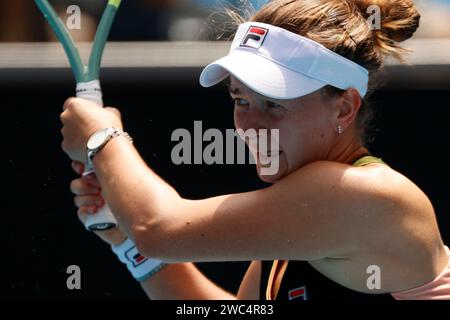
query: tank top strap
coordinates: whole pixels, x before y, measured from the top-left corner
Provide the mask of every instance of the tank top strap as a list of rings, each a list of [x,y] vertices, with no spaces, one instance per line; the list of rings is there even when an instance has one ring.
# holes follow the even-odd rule
[[[386,165],[388,165],[380,158],[378,158],[370,155],[366,155],[358,159],[354,162],[353,162],[352,166],[359,167],[359,166],[363,166],[374,163],[380,163]]]

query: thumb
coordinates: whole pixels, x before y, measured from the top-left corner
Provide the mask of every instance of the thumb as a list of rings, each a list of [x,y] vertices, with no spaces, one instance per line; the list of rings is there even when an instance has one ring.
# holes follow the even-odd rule
[[[84,164],[78,161],[72,161],[71,165],[73,170],[78,174],[82,174],[84,170]]]
[[[114,114],[120,119],[121,119],[121,114],[119,110],[115,108],[111,107],[105,107],[105,109],[106,109],[110,112]]]

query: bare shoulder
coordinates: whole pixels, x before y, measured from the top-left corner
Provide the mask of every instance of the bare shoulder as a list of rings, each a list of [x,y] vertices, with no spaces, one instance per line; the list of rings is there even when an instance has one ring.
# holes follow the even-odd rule
[[[369,265],[377,265],[383,270],[384,288],[387,292],[403,290],[423,284],[433,279],[447,263],[447,257],[444,250],[432,204],[424,192],[413,182],[402,174],[387,166],[380,164],[373,164],[362,167],[354,167],[338,163],[316,162],[302,168],[303,172],[298,172],[301,176],[315,178],[319,186],[335,190],[344,201],[350,213],[346,222],[349,235],[357,245],[349,247],[354,251],[343,252],[343,255],[329,256],[332,260],[325,259],[315,262],[315,267],[335,280],[352,288],[364,291],[364,277],[359,280],[357,276],[349,282],[336,276],[342,272],[359,274],[354,270],[364,270]]]
[[[314,181],[313,185],[319,188],[329,189],[344,196],[344,198],[353,197],[355,201],[362,200],[366,200],[372,205],[385,205],[384,209],[392,208],[397,212],[403,212],[398,210],[403,207],[411,213],[434,213],[431,203],[426,195],[417,185],[404,175],[393,169],[385,165],[376,163],[360,167],[356,167],[341,163],[326,161],[316,161],[301,168],[292,174],[292,183],[299,178],[303,181],[310,182]],[[354,198],[358,195],[359,199]]]
[[[427,195],[412,181],[407,177],[399,172],[383,164],[371,164],[363,167],[351,167],[351,170],[356,180],[365,180],[360,185],[364,190],[370,194],[375,195],[379,202],[385,210],[381,213],[381,217],[385,218],[389,217],[393,214],[400,219],[407,217],[413,221],[417,220],[423,223],[427,221],[434,222],[435,215],[433,207],[431,202]]]
[[[370,242],[371,237],[379,243],[381,231],[387,240],[391,234],[397,240],[404,236],[406,241],[415,240],[421,243],[428,241],[436,241],[439,235],[433,207],[428,197],[418,186],[405,176],[393,169],[383,164],[372,164],[361,167],[355,167],[340,163],[324,161],[318,161],[307,165],[293,173],[291,179],[306,182],[305,187],[316,188],[315,193],[319,194],[325,192],[333,194],[335,210],[346,216],[346,221],[348,225],[348,230],[360,231],[362,236]]]

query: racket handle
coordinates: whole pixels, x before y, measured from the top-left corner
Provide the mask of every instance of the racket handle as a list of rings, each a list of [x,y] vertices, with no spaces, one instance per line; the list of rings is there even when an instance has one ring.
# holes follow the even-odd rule
[[[117,221],[114,216],[108,204],[105,204],[99,211],[93,214],[88,214],[87,218],[84,224],[86,229],[89,231],[102,231],[107,230],[113,228],[117,225]]]
[[[94,102],[99,105],[103,107],[103,104],[102,93],[99,80],[91,80],[93,81],[85,82],[81,82],[77,83],[76,88],[76,95],[78,98],[82,98]]]
[[[88,215],[85,224],[86,229],[90,231],[101,231],[113,228],[117,225],[117,221],[109,208],[108,204],[105,204],[97,213]],[[77,97],[92,101],[101,106],[103,106],[102,93],[99,81],[97,80],[87,82],[77,83],[76,92]],[[83,176],[94,174],[93,168],[86,167]]]

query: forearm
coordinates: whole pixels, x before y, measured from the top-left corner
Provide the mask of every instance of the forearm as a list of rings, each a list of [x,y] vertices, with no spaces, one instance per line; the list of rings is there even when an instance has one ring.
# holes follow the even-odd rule
[[[169,264],[149,279],[140,283],[142,287],[150,299],[157,300],[217,300],[233,300],[237,297],[227,292],[215,284],[204,275],[191,263]]]
[[[112,245],[112,250],[120,261],[125,264],[133,277],[140,282],[141,286],[151,300],[221,300],[236,299],[236,297],[222,289],[210,280],[191,263],[161,264],[160,260],[154,259],[142,260],[133,243],[130,239],[123,239],[124,234],[115,228],[112,234],[121,235],[122,239],[117,236],[113,238],[110,234],[107,241]],[[102,236],[101,231],[98,235]]]
[[[174,204],[181,199],[176,191],[155,174],[146,164],[140,156],[136,149],[124,137],[117,137],[108,142],[104,148],[98,153],[94,159],[95,172],[102,187],[102,193],[114,214],[129,237],[139,246],[137,235],[157,225],[160,218],[159,212],[164,211],[168,204]]]

